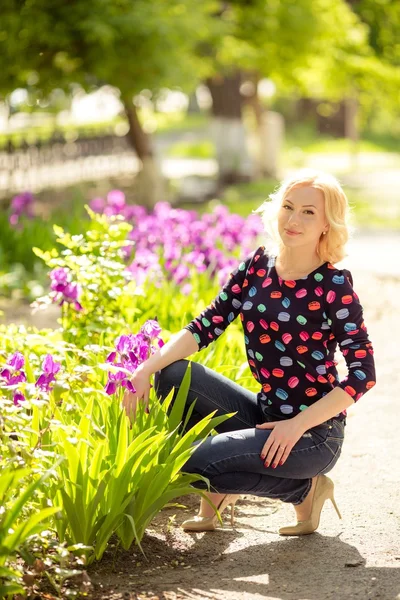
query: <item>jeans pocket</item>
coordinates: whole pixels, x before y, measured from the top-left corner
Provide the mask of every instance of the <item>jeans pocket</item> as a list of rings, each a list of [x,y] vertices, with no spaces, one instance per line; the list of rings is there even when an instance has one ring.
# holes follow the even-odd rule
[[[321,424],[310,429],[306,432],[307,437],[311,437],[315,442],[316,444],[320,444],[325,442],[329,434],[330,430],[325,424]]]
[[[324,474],[332,469],[335,465],[340,456],[341,452],[342,445],[340,441],[331,438],[326,440],[325,445],[331,454],[332,455],[330,460],[317,475]]]

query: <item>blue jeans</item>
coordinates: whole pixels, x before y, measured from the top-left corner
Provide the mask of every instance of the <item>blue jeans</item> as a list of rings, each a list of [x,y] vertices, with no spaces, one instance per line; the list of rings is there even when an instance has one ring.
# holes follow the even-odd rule
[[[263,447],[272,430],[256,430],[255,425],[266,421],[257,404],[255,393],[249,391],[225,377],[200,364],[192,362],[192,375],[190,388],[187,399],[187,408],[196,399],[195,409],[188,426],[192,426],[202,418],[217,409],[217,415],[238,411],[236,415],[223,423],[217,428],[218,434],[207,438],[196,450],[181,470],[186,472],[197,473],[209,479],[212,491],[223,493],[248,494],[276,499],[298,505],[304,500],[311,488],[311,478],[317,475],[326,473],[332,469],[339,458],[344,437],[345,422],[338,419],[331,419],[306,431],[294,446],[284,464],[275,468],[265,467],[260,455]],[[164,399],[173,387],[178,390],[188,364],[187,360],[180,360],[171,364],[155,375],[155,388],[160,399]],[[195,486],[202,489],[207,488],[203,482],[197,482]]]

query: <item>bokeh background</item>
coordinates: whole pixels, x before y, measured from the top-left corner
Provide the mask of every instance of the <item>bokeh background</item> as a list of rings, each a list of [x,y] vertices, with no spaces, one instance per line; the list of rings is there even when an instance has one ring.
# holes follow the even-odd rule
[[[168,600],[343,599],[395,600],[400,598],[398,526],[400,501],[398,423],[400,253],[400,0],[0,0],[0,597],[9,600],[80,598],[94,600],[161,599]],[[140,402],[136,420],[131,425],[121,404],[129,372],[205,308],[243,258],[265,241],[257,208],[286,176],[303,167],[319,168],[337,175],[349,197],[355,231],[344,266],[351,269],[376,357],[377,386],[347,411],[346,442],[334,476],[343,525],[337,523],[335,513],[324,510],[321,532],[303,539],[280,540],[276,530],[293,518],[291,507],[274,499],[247,497],[241,501],[236,529],[193,538],[176,526],[196,510],[191,478],[180,471],[196,438],[204,437],[216,423],[205,423],[182,442],[178,425],[190,380],[183,381],[172,413],[151,394],[150,414]],[[192,358],[254,392],[260,388],[250,371],[238,318],[217,341]],[[344,358],[338,353],[339,376],[347,374]]]
[[[125,204],[145,206],[149,215],[158,201],[203,214],[222,204],[232,213],[245,217],[267,197],[282,177],[301,167],[315,167],[335,173],[346,188],[358,231],[397,237],[400,223],[400,8],[397,0],[233,0],[226,2],[215,0],[143,0],[27,1],[3,0],[0,29],[0,296],[8,298],[30,301],[45,290],[48,279],[42,263],[30,250],[35,244],[46,250],[54,244],[52,225],[57,222],[73,233],[81,232],[88,220],[84,205],[92,200],[100,213],[111,190],[122,190]]]

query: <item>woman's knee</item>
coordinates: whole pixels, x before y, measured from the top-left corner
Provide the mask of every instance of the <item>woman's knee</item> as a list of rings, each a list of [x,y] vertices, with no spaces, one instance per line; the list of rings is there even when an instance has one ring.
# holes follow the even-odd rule
[[[154,385],[157,396],[161,397],[162,399],[166,397],[172,388],[179,388],[187,368],[189,361],[185,359],[181,359],[172,363],[161,370],[155,373],[155,381]]]

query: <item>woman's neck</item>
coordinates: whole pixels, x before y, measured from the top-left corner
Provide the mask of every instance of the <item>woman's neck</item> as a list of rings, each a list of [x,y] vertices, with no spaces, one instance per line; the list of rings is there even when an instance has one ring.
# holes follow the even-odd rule
[[[289,248],[285,247],[280,250],[277,256],[277,260],[280,267],[285,273],[309,272],[318,267],[323,262],[317,252],[312,252],[308,249],[305,251],[298,248]]]

